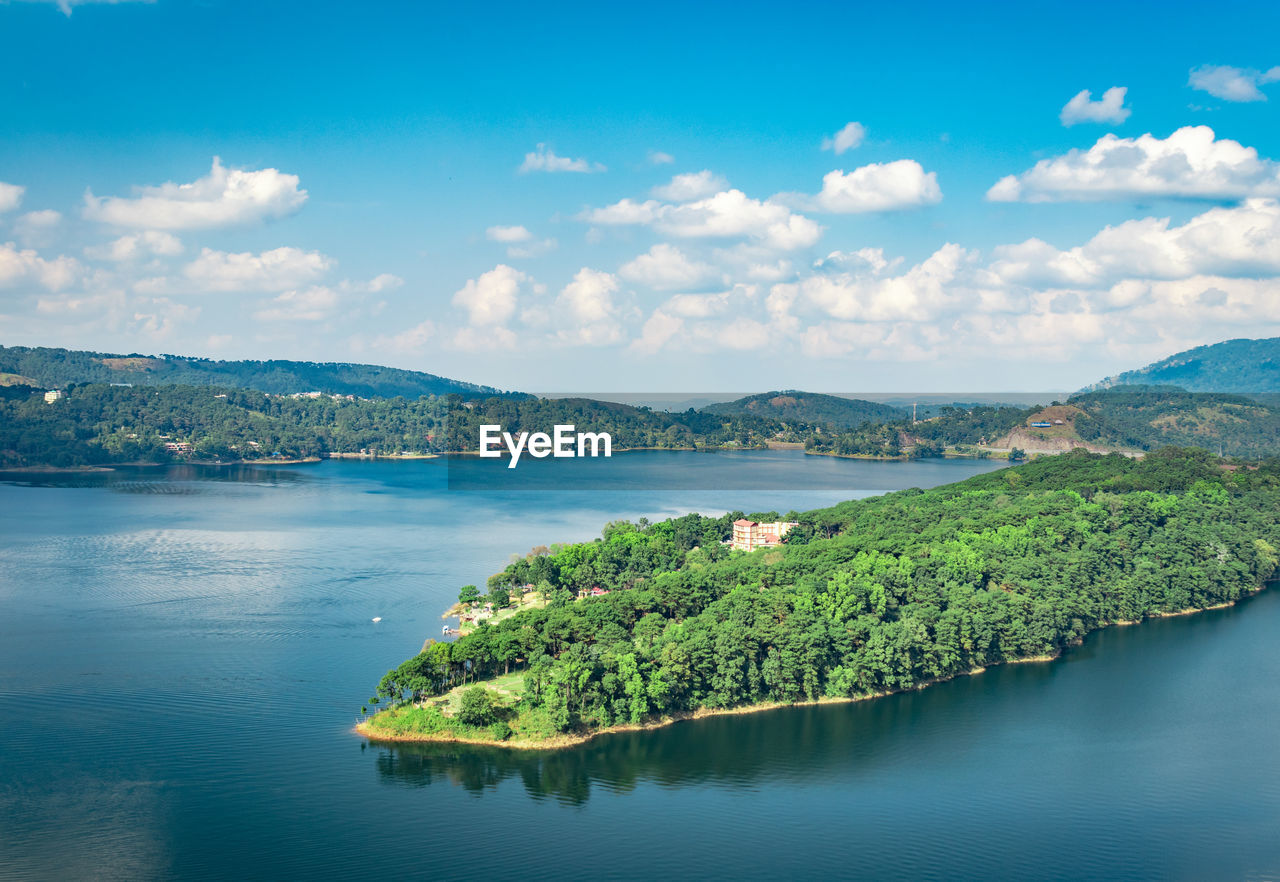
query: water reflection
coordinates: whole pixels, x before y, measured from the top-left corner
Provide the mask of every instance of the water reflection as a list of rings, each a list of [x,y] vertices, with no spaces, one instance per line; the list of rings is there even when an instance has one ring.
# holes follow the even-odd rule
[[[313,480],[304,466],[174,464],[159,466],[117,466],[109,469],[76,471],[0,471],[0,482],[26,487],[64,488],[69,489],[104,488],[120,493],[182,495],[193,495],[210,491],[206,484],[247,484],[262,486],[297,485]]]
[[[921,763],[922,759],[944,757],[954,764],[980,752],[984,736],[1008,714],[1006,708],[1024,702],[1035,704],[1034,695],[1057,676],[1060,663],[1007,666],[924,690],[850,704],[806,706],[680,722],[656,731],[609,734],[572,750],[526,751],[465,745],[418,743],[395,744],[375,743],[378,776],[385,783],[419,788],[445,782],[479,795],[510,779],[520,779],[528,795],[575,805],[586,803],[594,786],[625,793],[644,781],[666,787],[709,786],[733,790],[837,780],[854,787],[867,776],[875,778]],[[1003,692],[996,706],[994,692]]]

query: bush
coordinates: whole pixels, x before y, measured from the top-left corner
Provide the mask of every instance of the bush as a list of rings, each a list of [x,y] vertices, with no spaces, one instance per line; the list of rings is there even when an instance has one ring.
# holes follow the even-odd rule
[[[509,725],[504,721],[497,721],[490,726],[490,732],[495,741],[505,741],[509,739],[514,732]]]
[[[457,718],[461,723],[472,726],[486,726],[492,723],[495,719],[493,698],[483,686],[475,686],[462,692]]]

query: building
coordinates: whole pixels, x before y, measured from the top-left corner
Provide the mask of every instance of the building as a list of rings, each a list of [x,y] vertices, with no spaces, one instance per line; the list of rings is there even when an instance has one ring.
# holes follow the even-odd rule
[[[762,548],[775,547],[781,544],[783,538],[789,530],[799,525],[797,522],[780,522],[762,523],[740,518],[733,525],[733,537],[730,545],[735,549],[745,551],[752,551]]]
[[[44,399],[46,403],[52,403],[65,398],[65,393],[61,390],[51,390],[44,393]]]

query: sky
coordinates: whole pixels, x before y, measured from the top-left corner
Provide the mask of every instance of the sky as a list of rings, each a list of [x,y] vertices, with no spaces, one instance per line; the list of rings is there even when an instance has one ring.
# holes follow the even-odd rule
[[[1206,342],[1280,335],[1280,9],[1278,4],[928,4],[370,4],[220,0],[0,0],[0,344],[240,358],[373,362],[505,388],[541,391],[1066,391]]]

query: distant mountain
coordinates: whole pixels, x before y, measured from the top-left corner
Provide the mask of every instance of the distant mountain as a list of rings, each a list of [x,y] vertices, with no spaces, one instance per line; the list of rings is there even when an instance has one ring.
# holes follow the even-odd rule
[[[221,361],[172,355],[123,355],[52,348],[0,347],[0,376],[17,375],[24,381],[45,388],[62,387],[70,383],[108,383],[142,385],[176,385],[245,388],[273,394],[288,394],[312,391],[369,398],[417,397],[455,393],[467,396],[509,395],[499,390],[421,372],[365,364],[308,362],[281,360],[259,361]]]
[[[1187,350],[1140,369],[1109,377],[1082,390],[1088,392],[1123,385],[1174,385],[1189,391],[1251,393],[1280,392],[1280,338],[1237,339]]]
[[[712,404],[702,408],[700,412],[718,415],[748,415],[792,422],[831,425],[840,428],[853,428],[868,423],[897,422],[909,416],[909,411],[874,402],[858,399],[848,399],[837,396],[791,390],[771,392],[749,396],[734,401]]]

